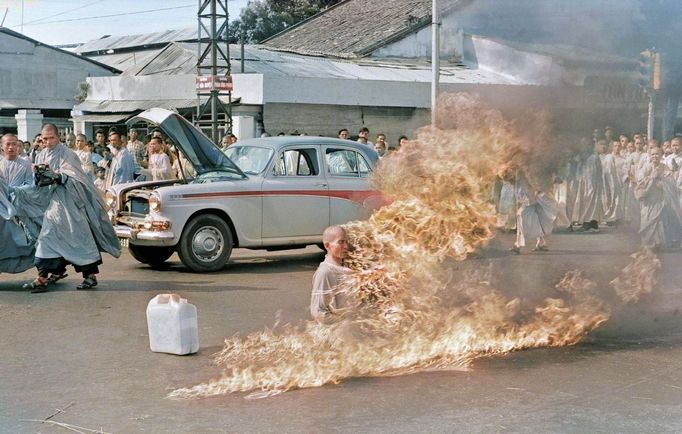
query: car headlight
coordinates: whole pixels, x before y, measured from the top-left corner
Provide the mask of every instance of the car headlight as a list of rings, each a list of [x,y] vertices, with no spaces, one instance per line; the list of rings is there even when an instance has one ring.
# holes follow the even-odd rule
[[[109,208],[113,208],[116,204],[116,194],[108,189],[105,194],[105,203]]]
[[[152,192],[149,197],[149,207],[150,211],[157,212],[159,212],[161,208],[161,200],[157,193],[156,192]]]

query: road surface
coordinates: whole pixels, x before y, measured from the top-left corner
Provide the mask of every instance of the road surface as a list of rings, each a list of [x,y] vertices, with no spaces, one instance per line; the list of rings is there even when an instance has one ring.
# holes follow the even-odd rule
[[[324,255],[316,248],[271,253],[237,250],[229,268],[213,274],[189,274],[174,256],[165,270],[153,270],[134,261],[126,251],[118,261],[106,256],[97,291],[74,291],[81,279],[72,272],[52,293],[30,294],[18,288],[34,274],[0,275],[0,432],[68,432],[57,426],[24,421],[45,418],[69,406],[49,420],[117,433],[196,432],[206,433],[231,432],[481,432],[682,432],[682,289],[681,252],[665,252],[657,290],[640,303],[616,312],[610,321],[578,346],[517,352],[504,356],[478,360],[469,372],[432,372],[396,377],[351,379],[332,386],[294,391],[266,399],[248,400],[241,394],[186,401],[164,399],[169,391],[218,377],[221,371],[211,364],[210,355],[221,349],[223,339],[236,333],[245,334],[273,324],[278,310],[286,323],[307,320],[311,276]],[[628,261],[628,254],[636,249],[637,239],[627,232],[608,229],[599,234],[554,234],[549,252],[512,255],[507,251],[512,235],[503,233],[476,257],[454,266],[459,268],[491,266],[495,285],[510,294],[541,299],[567,270],[580,268],[604,287]],[[201,350],[196,356],[177,356],[149,352],[145,313],[147,302],[159,292],[177,292],[198,307]]]

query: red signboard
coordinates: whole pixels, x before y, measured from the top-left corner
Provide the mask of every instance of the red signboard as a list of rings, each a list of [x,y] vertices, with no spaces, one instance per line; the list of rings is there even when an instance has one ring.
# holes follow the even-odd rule
[[[232,76],[214,76],[210,75],[208,76],[196,76],[195,81],[196,89],[200,91],[202,90],[209,91],[215,90],[222,91],[233,91]]]

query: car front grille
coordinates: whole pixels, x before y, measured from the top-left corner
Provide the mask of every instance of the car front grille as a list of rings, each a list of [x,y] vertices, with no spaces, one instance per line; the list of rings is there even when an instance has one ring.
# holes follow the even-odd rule
[[[123,215],[134,216],[141,216],[143,217],[149,214],[149,203],[147,198],[136,197],[128,197],[125,203],[122,211]]]

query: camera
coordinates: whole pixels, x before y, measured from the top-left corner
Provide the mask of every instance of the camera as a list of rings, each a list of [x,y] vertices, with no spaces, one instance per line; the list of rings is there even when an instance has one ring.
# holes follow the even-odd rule
[[[34,166],[34,176],[36,185],[41,186],[48,186],[54,184],[61,184],[61,175],[55,172],[50,169],[49,165],[45,164],[38,164]]]

